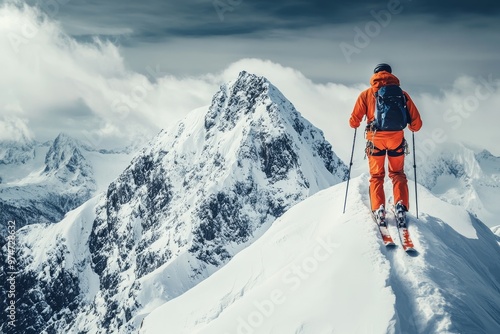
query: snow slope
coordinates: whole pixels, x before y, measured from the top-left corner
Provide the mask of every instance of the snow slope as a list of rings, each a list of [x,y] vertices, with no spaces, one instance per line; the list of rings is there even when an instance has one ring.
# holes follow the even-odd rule
[[[189,291],[157,308],[145,318],[140,332],[144,334],[161,333],[313,333],[497,333],[500,328],[500,248],[492,231],[464,210],[453,206],[437,198],[424,188],[419,187],[422,208],[419,221],[411,215],[410,228],[418,254],[410,257],[399,245],[394,249],[387,249],[382,245],[375,225],[371,220],[367,207],[368,199],[366,194],[367,176],[363,175],[351,181],[351,190],[346,214],[342,214],[345,182],[324,190],[296,205],[275,222],[271,228],[257,241],[234,257],[226,266]],[[393,218],[391,218],[391,233],[396,235]]]
[[[352,180],[347,214],[341,215],[345,184],[330,188],[303,202],[305,198],[344,179],[346,169],[320,131],[302,117],[289,101],[267,79],[242,72],[236,80],[221,87],[214,97],[211,106],[194,111],[173,127],[160,133],[107,188],[101,185],[113,176],[113,153],[89,150],[62,136],[56,150],[43,145],[44,162],[28,144],[4,154],[4,159],[13,173],[0,186],[25,184],[29,189],[38,180],[58,180],[58,191],[72,184],[78,193],[78,177],[85,173],[97,189],[106,191],[70,213],[58,224],[35,225],[21,229],[18,234],[18,257],[20,271],[17,277],[19,328],[25,333],[135,333],[144,318],[143,332],[194,333],[376,333],[495,332],[499,324],[499,238],[466,211],[451,205],[447,201],[469,209],[480,217],[481,208],[496,208],[499,160],[486,152],[478,153],[459,147],[450,147],[421,166],[419,180],[439,195],[440,199],[419,187],[420,220],[413,219],[411,228],[419,254],[411,258],[400,249],[386,250],[381,244],[367,209],[366,176]],[[32,174],[27,166],[41,160],[43,168]],[[0,267],[0,280],[6,283],[5,270]],[[13,162],[22,160],[20,169],[13,168]],[[100,170],[89,171],[96,163]]]
[[[90,254],[86,245],[95,215],[95,206],[100,196],[96,196],[66,215],[63,220],[56,224],[36,224],[30,225],[18,231],[16,248],[18,251],[16,255],[18,274],[16,278],[16,287],[19,292],[16,299],[16,313],[17,317],[16,328],[9,327],[5,322],[0,328],[1,333],[39,333],[44,331],[36,328],[51,328],[55,322],[66,321],[71,316],[72,310],[76,309],[82,302],[88,302],[87,297],[95,295],[99,288],[99,278],[92,270],[89,262]],[[32,308],[36,308],[37,312],[32,312]]]
[[[235,254],[258,238],[276,219],[297,202],[320,190],[342,181],[345,177],[346,167],[333,152],[320,131],[302,117],[290,102],[265,78],[241,72],[236,80],[221,86],[214,96],[210,106],[193,111],[184,119],[160,134],[133,160],[131,164],[108,188],[105,200],[98,204],[93,229],[89,239],[89,245],[94,270],[100,276],[101,288],[94,303],[80,311],[72,329],[95,331],[85,324],[89,318],[98,317],[97,322],[113,332],[126,333],[136,329],[145,314],[160,304],[183,293],[219,269]]]
[[[491,228],[492,232],[497,236],[497,239],[500,246],[500,225],[498,226],[494,226],[496,227]]]
[[[23,228],[19,234],[20,271],[18,277],[20,290],[30,292],[21,294],[18,303],[28,307],[19,308],[19,329],[26,333],[100,333],[103,327],[109,333],[135,333],[145,315],[166,301],[179,296],[223,266],[233,256],[262,235],[276,219],[298,202],[318,191],[345,180],[347,169],[333,151],[320,130],[303,118],[288,100],[265,78],[242,72],[236,80],[220,87],[209,107],[196,110],[171,128],[161,132],[147,147],[134,157],[129,165],[98,199],[67,215],[67,219],[53,226],[36,225]],[[60,287],[64,287],[65,294],[61,295]],[[4,277],[0,267],[0,281]]]
[[[417,181],[432,191],[435,195],[452,204],[466,208],[488,226],[492,227],[500,224],[500,207],[497,203],[500,203],[500,157],[496,157],[486,150],[476,150],[459,143],[443,143],[428,154],[424,152],[417,152],[421,161],[417,161]],[[406,171],[408,176],[413,177],[412,163],[406,163]],[[414,161],[411,157],[408,161]]]
[[[0,142],[0,220],[5,222],[15,220],[17,229],[25,225],[37,223],[55,223],[61,220],[67,212],[79,206],[98,192],[103,191],[112,180],[117,177],[131,160],[131,154],[124,152],[103,152],[83,145],[78,141],[64,134],[60,134],[53,142],[41,143],[26,140],[21,142],[7,141]],[[0,245],[4,244],[2,238],[7,234],[3,224],[0,228]]]

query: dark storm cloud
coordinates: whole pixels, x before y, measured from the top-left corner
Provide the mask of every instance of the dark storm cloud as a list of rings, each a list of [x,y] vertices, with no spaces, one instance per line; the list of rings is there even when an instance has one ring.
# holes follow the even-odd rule
[[[319,26],[361,22],[371,19],[371,11],[380,11],[391,5],[403,9],[401,16],[423,16],[436,22],[442,22],[475,16],[491,17],[500,14],[500,1],[482,1],[386,0],[382,1],[362,0],[353,2],[343,1],[305,0],[279,1],[257,0],[194,0],[180,1],[148,0],[144,1],[116,0],[101,1],[97,0],[25,0],[30,4],[37,2],[44,11],[62,22],[70,33],[83,37],[87,35],[120,35],[125,34],[129,37],[121,41],[132,43],[136,41],[147,41],[152,42],[173,37],[193,37],[257,35],[273,30],[297,30]]]

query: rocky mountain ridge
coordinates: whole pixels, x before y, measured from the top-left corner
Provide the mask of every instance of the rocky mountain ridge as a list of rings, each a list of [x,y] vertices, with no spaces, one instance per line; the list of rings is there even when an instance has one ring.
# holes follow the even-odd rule
[[[24,229],[19,234],[24,270],[20,275],[25,290],[34,292],[21,298],[23,330],[57,332],[99,332],[99,328],[107,328],[108,332],[127,333],[136,331],[146,313],[162,303],[180,295],[212,274],[266,231],[274,220],[300,201],[320,190],[345,180],[347,168],[336,156],[321,132],[299,114],[288,100],[265,78],[242,72],[234,82],[223,85],[215,95],[209,108],[194,111],[172,128],[162,132],[138,155],[118,178],[109,185],[107,191],[68,215],[61,223],[48,227],[38,225]],[[59,295],[56,286],[64,286],[70,293]],[[41,248],[47,250],[45,256],[35,256]],[[83,240],[74,237],[81,232]]]

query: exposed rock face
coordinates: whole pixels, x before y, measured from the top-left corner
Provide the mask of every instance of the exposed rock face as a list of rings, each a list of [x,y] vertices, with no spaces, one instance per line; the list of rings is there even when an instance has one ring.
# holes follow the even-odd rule
[[[45,163],[42,170],[33,171],[27,176],[21,179],[0,184],[0,221],[15,220],[17,229],[29,224],[40,223],[55,223],[60,221],[66,213],[87,201],[96,192],[96,182],[93,175],[93,169],[83,155],[81,146],[72,138],[64,134],[60,134],[51,145],[45,156]],[[37,144],[32,143],[29,150],[10,159],[10,168],[22,168],[25,163],[34,158]],[[1,224],[0,235],[4,238],[6,234],[5,225]],[[30,158],[23,153],[30,152]],[[11,152],[21,150],[12,148]],[[0,245],[4,244],[3,240]]]
[[[23,289],[33,291],[33,296],[22,297],[26,305],[37,305],[22,310],[20,317],[27,319],[21,328],[27,332],[96,332],[96,328],[106,328],[108,332],[125,333],[136,331],[144,315],[163,302],[183,293],[210,275],[230,260],[235,254],[258,238],[275,220],[296,203],[319,191],[345,179],[347,168],[332,151],[331,146],[324,138],[322,132],[302,117],[282,94],[264,78],[242,72],[234,82],[221,86],[207,111],[195,111],[168,131],[163,131],[134,159],[130,165],[108,188],[106,193],[86,204],[57,225],[45,242],[53,250],[45,256],[32,256],[21,253]],[[46,228],[40,225],[23,230],[19,237],[24,249],[34,249],[34,244],[41,242],[34,234],[42,234]],[[53,268],[56,279],[47,280],[38,273],[43,268]],[[58,166],[57,159],[47,158],[48,173]],[[61,296],[57,295],[57,286],[72,292]],[[64,166],[79,161],[78,155],[73,155]]]

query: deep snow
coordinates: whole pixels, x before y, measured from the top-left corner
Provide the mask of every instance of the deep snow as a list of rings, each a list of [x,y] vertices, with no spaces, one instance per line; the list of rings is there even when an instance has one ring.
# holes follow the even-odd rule
[[[446,203],[420,187],[420,220],[410,215],[410,230],[418,253],[413,255],[406,254],[399,245],[392,249],[386,249],[382,244],[367,207],[368,198],[366,192],[367,176],[363,175],[351,181],[347,212],[342,214],[345,182],[324,190],[296,205],[275,222],[271,228],[256,242],[238,254],[224,267],[186,293],[156,309],[144,319],[141,333],[320,333],[496,333],[500,328],[500,248],[494,234],[488,228],[465,211]],[[390,229],[393,235],[397,235],[392,217]]]

